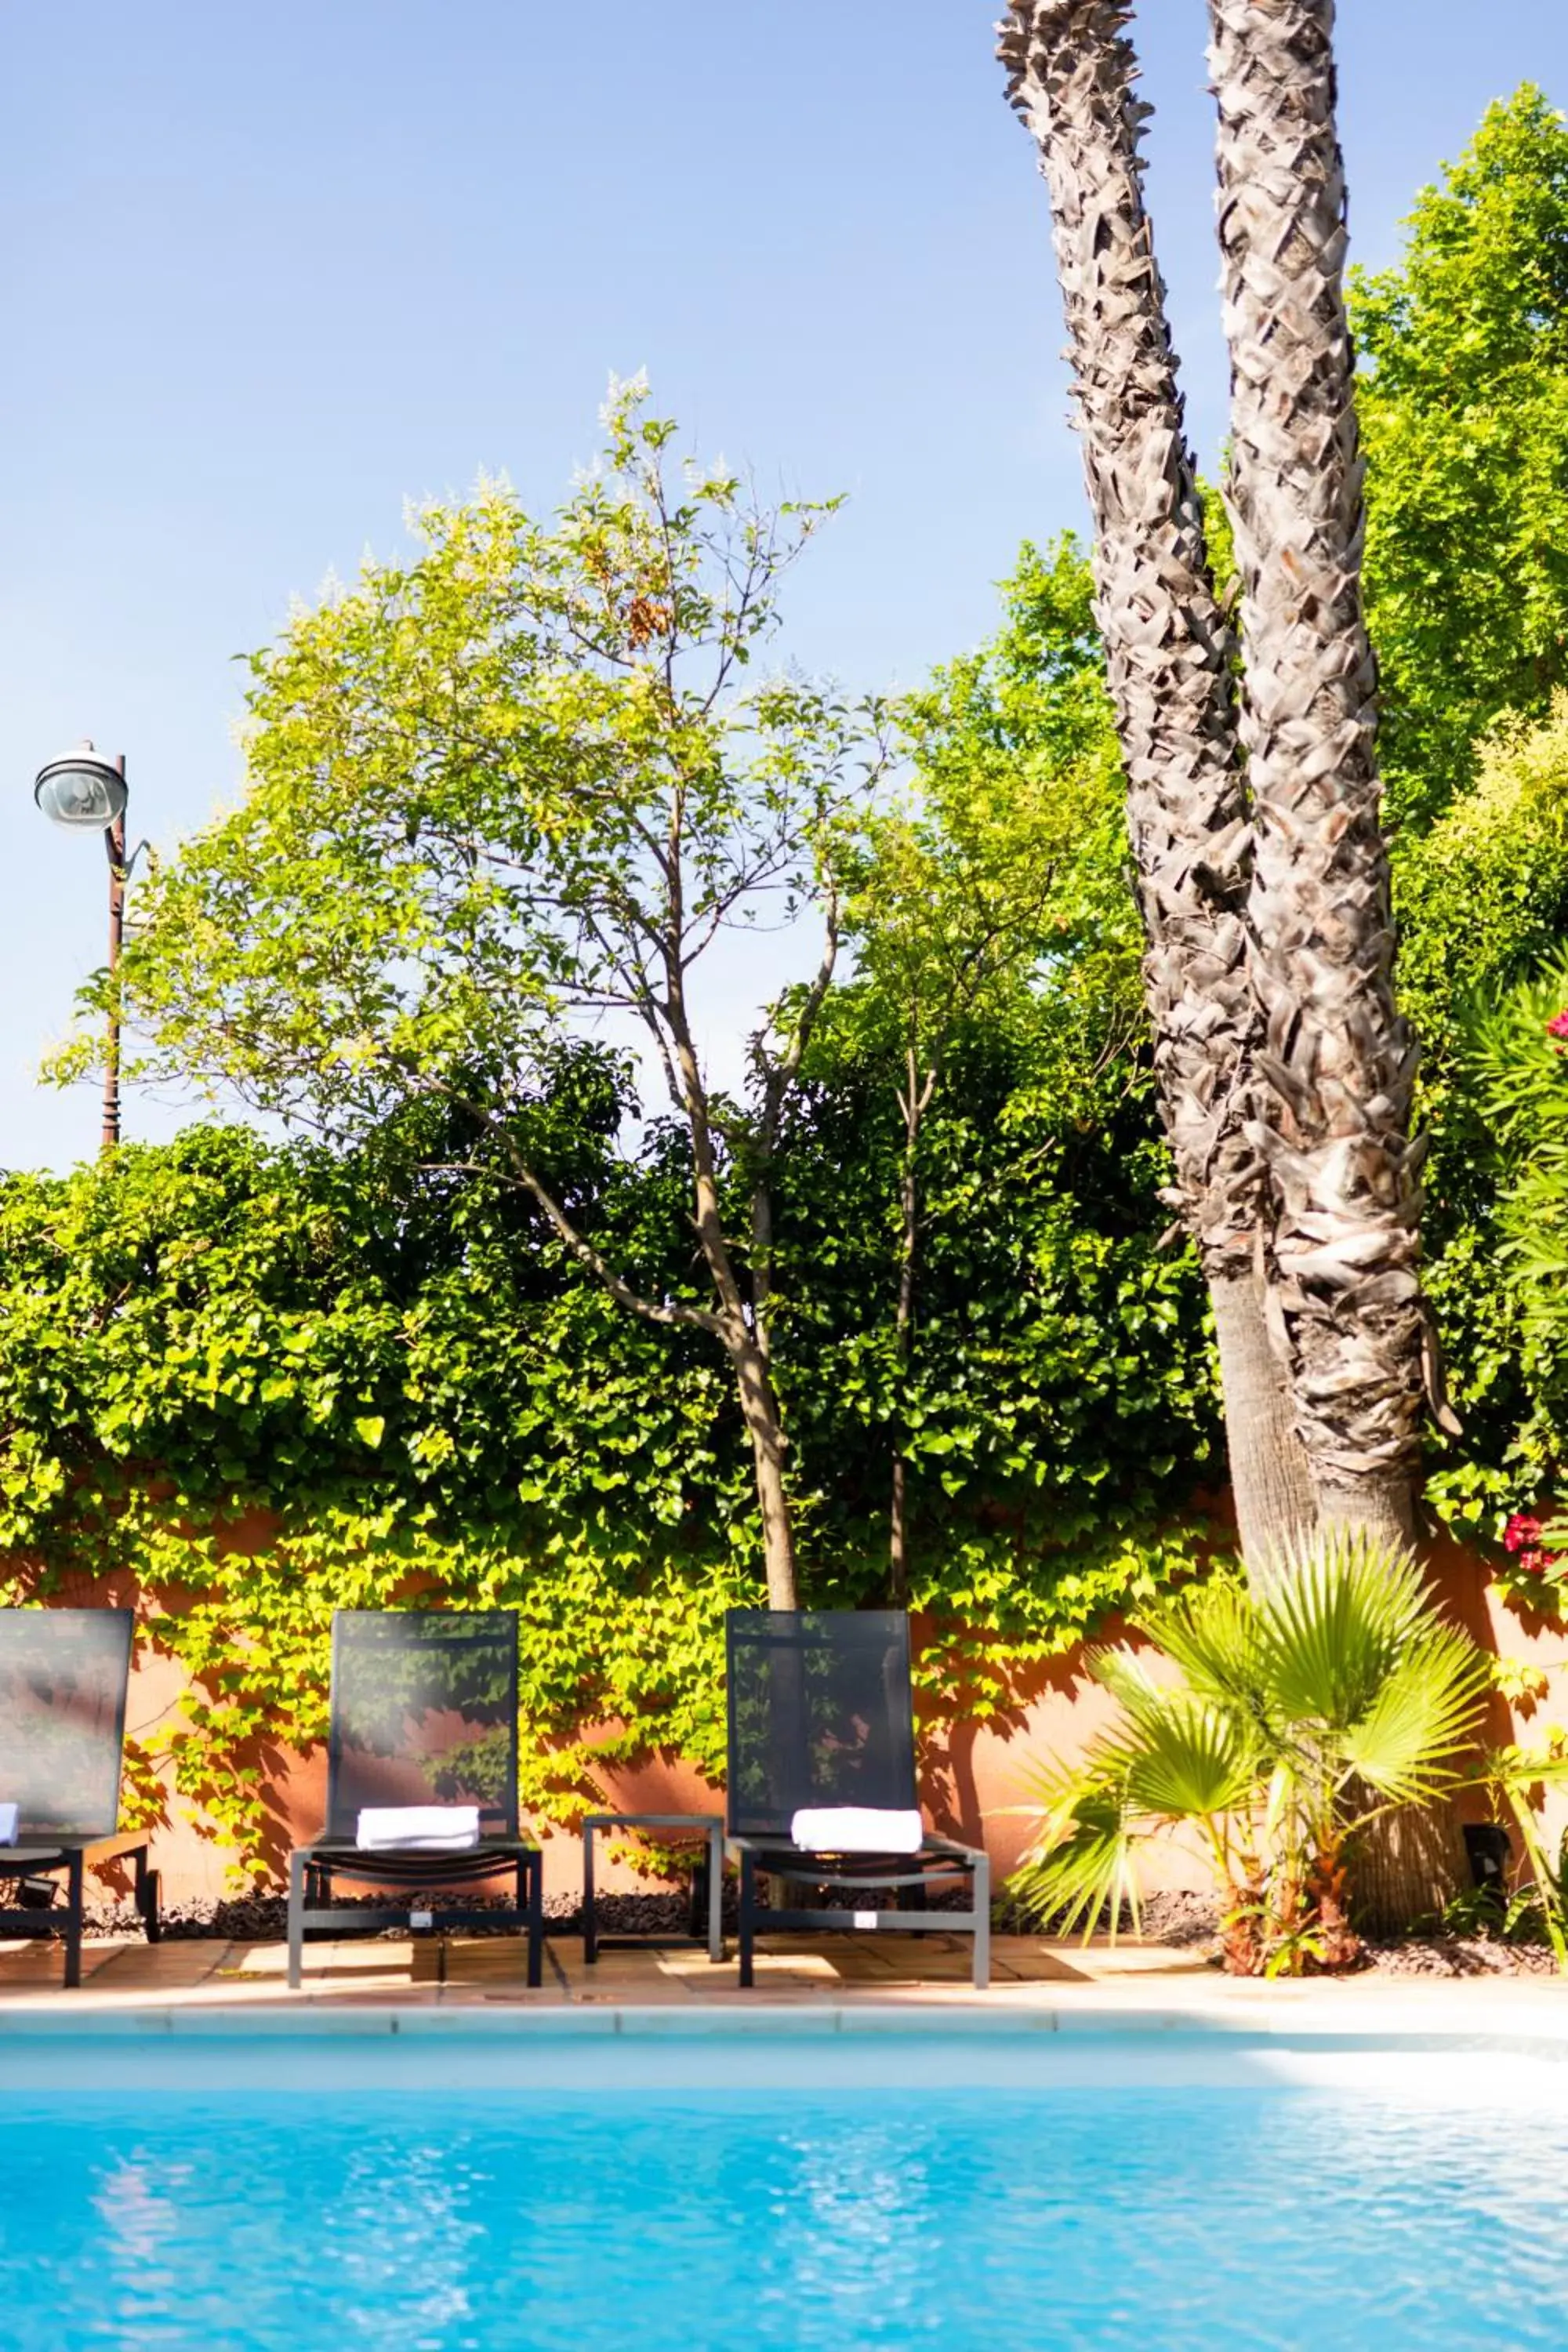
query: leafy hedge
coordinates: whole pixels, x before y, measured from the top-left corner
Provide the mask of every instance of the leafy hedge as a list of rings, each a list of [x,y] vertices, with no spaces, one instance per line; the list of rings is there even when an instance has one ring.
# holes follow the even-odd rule
[[[194,1677],[186,1704],[133,1759],[149,1802],[158,1765],[251,1864],[266,1853],[265,1762],[322,1735],[331,1610],[416,1599],[521,1611],[528,1801],[567,1819],[593,1794],[595,1763],[668,1748],[721,1771],[722,1611],[759,1595],[751,1478],[728,1381],[700,1335],[652,1329],[620,1313],[506,1192],[421,1173],[432,1139],[390,1132],[354,1158],[265,1143],[245,1129],[203,1128],[62,1179],[16,1174],[0,1183],[0,1544],[14,1595],[47,1593],[69,1572],[132,1579],[154,1607],[151,1633]],[[1106,1613],[1191,1568],[1203,1530],[1194,1485],[1215,1483],[1215,1418],[1198,1291],[1188,1264],[1155,1249],[1157,1158],[1146,1137],[1108,1130],[1090,1145],[993,1116],[1009,1075],[973,1066],[958,1115],[932,1130],[948,1189],[931,1236],[910,1434],[918,1502],[915,1602],[932,1623],[922,1671],[934,1712],[989,1713],[1017,1663],[1065,1648]],[[881,1591],[892,1384],[879,1303],[892,1277],[878,1191],[879,1104],[840,1089],[794,1157],[780,1223],[784,1260],[809,1221],[831,1213],[835,1243],[782,1313],[781,1364],[812,1601],[852,1603]],[[643,1278],[678,1280],[685,1249],[672,1141],[655,1129],[631,1168],[612,1158],[604,1069],[589,1057],[569,1079],[578,1210],[637,1259]]]

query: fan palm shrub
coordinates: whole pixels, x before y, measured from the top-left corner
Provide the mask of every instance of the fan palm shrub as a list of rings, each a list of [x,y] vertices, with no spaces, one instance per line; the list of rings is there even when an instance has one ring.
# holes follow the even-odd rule
[[[1184,1827],[1202,1843],[1223,1902],[1225,1963],[1233,1974],[1285,1973],[1352,1966],[1359,1954],[1350,1897],[1358,1839],[1372,1822],[1397,1809],[1429,1805],[1452,1788],[1476,1736],[1489,1679],[1486,1659],[1466,1633],[1441,1620],[1415,1560],[1358,1529],[1331,1529],[1258,1594],[1220,1582],[1195,1589],[1138,1625],[1163,1655],[1162,1673],[1140,1656],[1101,1649],[1089,1654],[1089,1669],[1120,1702],[1121,1717],[1077,1763],[1045,1767],[1031,1792],[1039,1829],[1013,1884],[1026,1911],[1068,1933],[1139,1915],[1138,1857],[1152,1838]]]

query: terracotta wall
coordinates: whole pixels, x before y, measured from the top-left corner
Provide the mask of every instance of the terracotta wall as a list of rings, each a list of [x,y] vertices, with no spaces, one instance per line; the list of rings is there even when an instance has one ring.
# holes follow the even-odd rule
[[[922,1738],[922,1795],[932,1822],[946,1832],[988,1847],[1000,1877],[1011,1868],[1028,1840],[1028,1821],[1012,1809],[1026,1804],[1030,1769],[1047,1757],[1072,1758],[1114,1711],[1107,1694],[1084,1673],[1081,1655],[1074,1652],[1020,1675],[1005,1711],[994,1720],[930,1725]],[[1538,1740],[1547,1724],[1568,1721],[1568,1633],[1519,1616],[1500,1604],[1479,1562],[1451,1547],[1438,1551],[1432,1568],[1447,1610],[1479,1640],[1502,1656],[1533,1662],[1551,1672],[1550,1694],[1531,1709],[1511,1709],[1494,1699],[1488,1736]],[[226,1892],[226,1855],[205,1825],[186,1820],[179,1804],[170,1803],[171,1822],[153,1841],[169,1906],[209,1905]],[[324,1811],[325,1758],[321,1753],[273,1760],[264,1776],[279,1853],[319,1829]],[[670,1757],[606,1775],[608,1786],[630,1811],[722,1811],[722,1797],[681,1759]],[[167,1658],[144,1655],[135,1668],[127,1726],[141,1739],[153,1739],[179,1696],[178,1668]],[[564,1895],[580,1885],[580,1840],[557,1830],[543,1833],[546,1892]],[[1175,1844],[1152,1860],[1152,1884],[1202,1885],[1202,1864]],[[84,1582],[59,1597],[77,1605],[132,1601],[133,1593]],[[1552,1843],[1568,1822],[1568,1792],[1553,1792],[1546,1822]],[[632,1886],[654,1884],[624,1866],[605,1872],[605,1884]]]

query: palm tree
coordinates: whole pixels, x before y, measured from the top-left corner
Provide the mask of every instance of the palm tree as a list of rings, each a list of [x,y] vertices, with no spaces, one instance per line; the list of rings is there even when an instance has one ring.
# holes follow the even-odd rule
[[[1417,1045],[1394,1004],[1388,858],[1379,820],[1375,668],[1362,611],[1363,475],[1352,394],[1352,352],[1344,313],[1345,187],[1336,131],[1331,0],[1210,0],[1212,78],[1218,106],[1219,235],[1232,382],[1228,497],[1242,586],[1245,675],[1241,721],[1253,811],[1254,862],[1248,912],[1256,944],[1253,974],[1267,1028],[1254,1062],[1266,1079],[1253,1135],[1266,1153],[1277,1192],[1268,1298],[1322,1518],[1409,1539],[1425,1381],[1437,1404],[1434,1349],[1418,1279],[1421,1141],[1409,1134]]]
[[[1468,1635],[1437,1617],[1419,1568],[1405,1550],[1387,1551],[1361,1530],[1331,1529],[1263,1597],[1215,1582],[1194,1590],[1139,1628],[1163,1651],[1172,1675],[1157,1679],[1141,1659],[1105,1650],[1090,1654],[1089,1668],[1121,1702],[1121,1717],[1075,1765],[1048,1767],[1035,1781],[1041,1829],[1014,1883],[1030,1910],[1066,1931],[1116,1921],[1124,1902],[1137,1914],[1137,1851],[1152,1837],[1181,1826],[1195,1833],[1210,1863],[1224,1908],[1226,1966],[1239,1974],[1351,1965],[1358,1955],[1350,1890],[1371,1829],[1396,1811],[1430,1807],[1456,1785],[1490,1684],[1486,1660]]]
[[[1140,128],[1148,110],[1131,94],[1137,68],[1121,0],[1015,0],[998,38],[1011,100],[1037,142],[1050,196],[1096,545],[1097,603],[1127,778],[1129,827],[1147,945],[1143,971],[1164,1123],[1176,1170],[1173,1201],[1200,1252],[1215,1318],[1232,1479],[1244,1555],[1257,1573],[1313,1525],[1313,1499],[1279,1363],[1267,1336],[1258,1272],[1269,1185],[1256,1126],[1254,1057],[1262,1029],[1249,978],[1247,919],[1251,839],[1231,679],[1234,639],[1211,577],[1203,518],[1142,187]]]

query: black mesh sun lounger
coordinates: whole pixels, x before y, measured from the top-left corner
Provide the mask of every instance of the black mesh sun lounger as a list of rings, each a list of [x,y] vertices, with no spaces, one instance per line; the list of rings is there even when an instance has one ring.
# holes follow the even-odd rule
[[[970,1933],[973,1938],[973,1983],[983,1989],[989,1980],[989,1863],[984,1852],[925,1832],[917,1853],[827,1853],[802,1849],[793,1842],[791,1820],[801,1809],[850,1807],[908,1812],[918,1811],[907,1616],[901,1612],[796,1612],[733,1610],[728,1616],[729,1851],[740,1869],[740,1984],[752,1986],[757,1931],[819,1930]],[[763,1874],[800,1888],[800,1908],[760,1910],[758,1880]],[[969,1908],[929,1911],[928,1895],[968,1883]],[[891,1895],[896,1907],[879,1907],[882,1894]]]
[[[134,1899],[150,1943],[159,1938],[159,1892],[144,1833],[118,1834],[122,1749],[133,1630],[132,1613],[123,1610],[39,1608],[0,1610],[0,1803],[19,1807],[17,1843],[0,1846],[0,1890],[12,1886],[10,1904],[0,1904],[0,1939],[60,1937],[65,1948],[64,1983],[68,1990],[80,1984],[85,1870],[100,1863],[121,1860],[134,1865]]]
[[[384,1927],[474,1925],[527,1930],[527,1984],[540,1986],[542,1962],[542,1857],[534,1840],[520,1832],[518,1807],[518,1630],[515,1612],[342,1612],[333,1616],[327,1822],[321,1836],[291,1855],[289,1904],[289,1984],[296,1989],[302,1981],[304,1939],[309,1933],[371,1933]],[[364,1851],[356,1843],[360,1811],[426,1805],[479,1807],[479,1843],[461,1852]],[[421,1896],[447,1889],[473,1889],[506,1875],[514,1882],[516,1901],[507,1907],[442,1902],[439,1913],[409,1900],[364,1905],[333,1901],[339,1883]]]

